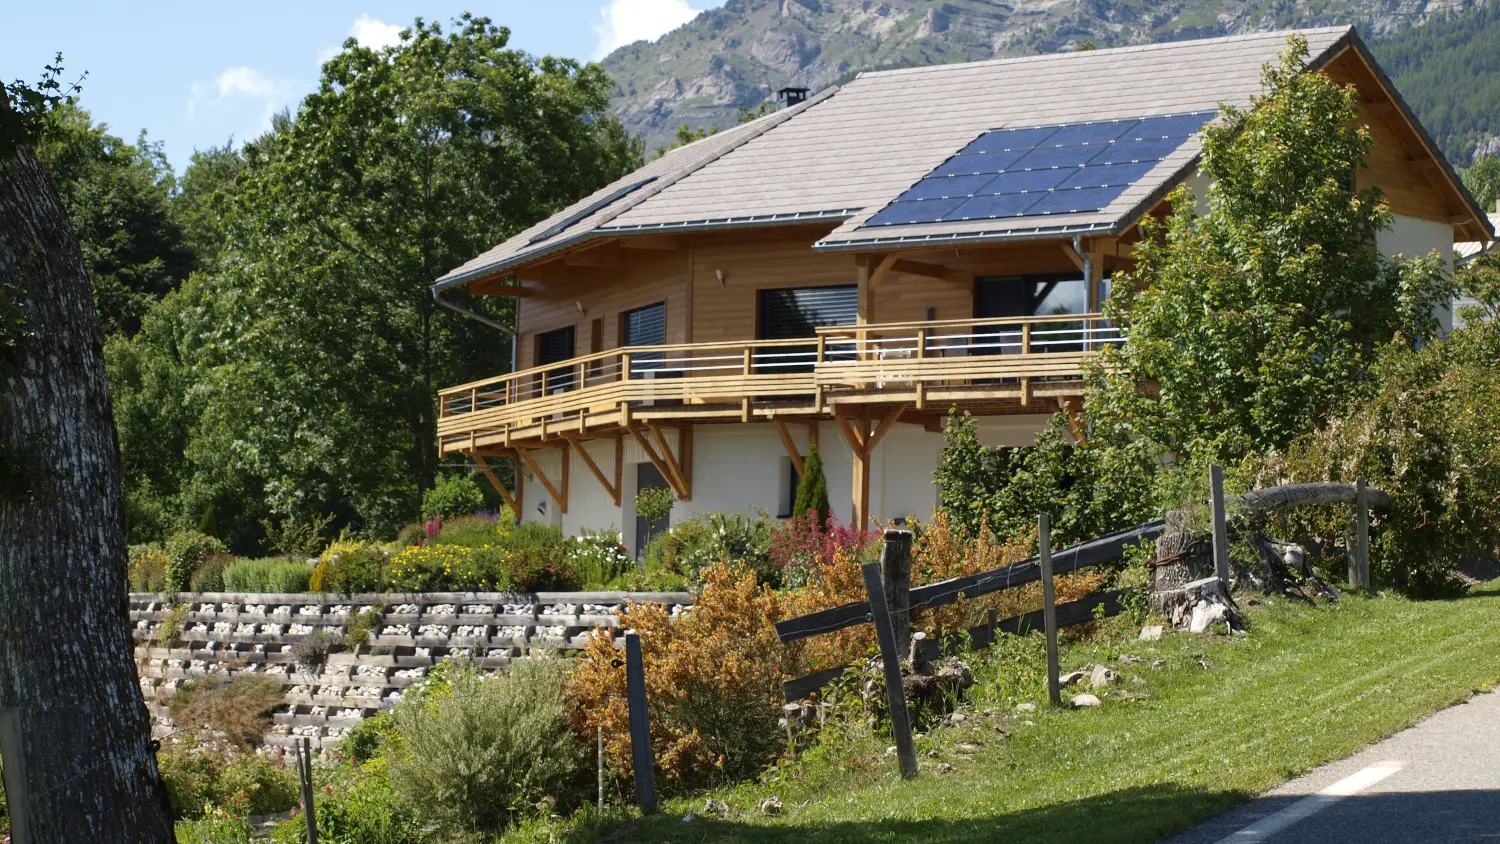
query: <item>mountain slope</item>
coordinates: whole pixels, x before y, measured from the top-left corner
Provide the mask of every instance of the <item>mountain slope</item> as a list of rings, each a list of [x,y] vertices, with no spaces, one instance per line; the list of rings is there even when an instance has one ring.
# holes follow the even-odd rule
[[[1464,0],[730,0],[722,7],[705,13],[655,42],[639,42],[618,49],[603,60],[617,84],[614,109],[632,130],[644,136],[650,149],[669,143],[678,126],[721,127],[733,125],[740,109],[772,100],[777,89],[790,85],[818,90],[869,69],[966,61],[1075,49],[1088,43],[1101,47],[1215,36],[1262,30],[1359,22],[1376,35],[1398,31],[1441,10],[1460,8]]]

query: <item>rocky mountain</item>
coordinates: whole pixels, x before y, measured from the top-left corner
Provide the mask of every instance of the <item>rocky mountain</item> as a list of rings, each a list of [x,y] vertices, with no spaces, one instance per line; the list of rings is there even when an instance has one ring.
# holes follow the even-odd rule
[[[637,42],[614,51],[603,62],[616,81],[615,110],[652,150],[669,143],[679,126],[724,127],[735,124],[740,110],[773,101],[777,90],[788,85],[816,90],[848,80],[862,70],[954,62],[1071,50],[1090,44],[1106,47],[1295,27],[1357,22],[1376,37],[1418,23],[1441,11],[1466,9],[1467,0],[730,0],[654,42]]]

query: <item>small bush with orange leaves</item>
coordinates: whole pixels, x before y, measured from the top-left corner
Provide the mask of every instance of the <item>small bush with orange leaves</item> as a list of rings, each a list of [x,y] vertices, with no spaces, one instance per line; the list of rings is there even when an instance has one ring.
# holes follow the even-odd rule
[[[780,617],[777,597],[749,571],[718,563],[702,570],[703,588],[691,611],[673,620],[660,605],[638,604],[621,613],[622,626],[633,629],[640,637],[659,787],[666,793],[683,793],[754,775],[772,760],[781,746],[777,706],[785,654],[775,635],[774,624]],[[611,631],[599,630],[592,636],[567,688],[575,704],[572,724],[585,740],[593,741],[597,727],[603,726],[606,758],[612,770],[628,780],[631,755],[624,656],[614,648]]]

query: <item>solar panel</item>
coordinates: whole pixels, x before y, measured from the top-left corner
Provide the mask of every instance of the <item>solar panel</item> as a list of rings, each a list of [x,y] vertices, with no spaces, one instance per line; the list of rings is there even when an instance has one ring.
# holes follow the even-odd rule
[[[912,200],[923,200],[966,197],[979,193],[994,178],[988,175],[974,175],[924,179],[903,195],[903,199]]]
[[[966,200],[952,199],[942,200],[910,201],[899,200],[891,203],[869,220],[869,225],[894,225],[942,221],[944,214],[956,208]]]
[[[1102,210],[1184,144],[1214,116],[1213,112],[1184,114],[999,129],[984,132],[869,219],[864,226],[884,226],[1096,212]]]

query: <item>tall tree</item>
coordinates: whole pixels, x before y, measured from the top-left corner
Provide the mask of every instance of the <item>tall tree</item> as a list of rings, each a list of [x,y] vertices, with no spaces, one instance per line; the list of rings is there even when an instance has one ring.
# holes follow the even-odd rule
[[[40,90],[14,84],[0,103],[0,485],[0,695],[0,708],[19,712],[20,754],[24,775],[31,841],[47,844],[89,841],[168,842],[174,839],[166,793],[151,749],[149,720],[136,679],[127,609],[127,563],[122,525],[119,462],[101,348],[102,336],[79,243],[41,164],[29,149],[38,113],[59,100],[54,75]]]
[[[244,145],[241,164],[216,154],[195,163],[184,178],[183,198],[200,171],[218,186],[208,217],[221,216],[222,248],[201,273],[147,321],[146,337],[111,346],[112,373],[128,379],[131,433],[121,432],[130,451],[146,443],[154,460],[171,458],[153,437],[154,422],[181,404],[150,399],[152,391],[180,376],[190,385],[186,414],[163,429],[186,434],[187,473],[169,483],[169,467],[142,472],[170,498],[168,520],[192,524],[211,503],[221,527],[232,510],[241,525],[262,501],[276,520],[335,514],[341,523],[385,532],[416,515],[421,490],[431,486],[437,467],[434,394],[437,387],[506,371],[510,341],[493,330],[438,308],[428,290],[436,276],[626,172],[640,161],[641,148],[607,112],[610,85],[600,66],[529,55],[508,47],[509,32],[480,17],[464,16],[448,31],[419,19],[395,46],[372,51],[351,40],[326,64],[318,89],[267,134]],[[503,320],[512,314],[510,303],[479,299],[466,304]],[[245,551],[244,538],[224,537]]]
[[[159,146],[148,142],[143,132],[134,146],[110,134],[104,124],[94,124],[87,111],[65,104],[49,114],[50,127],[35,145],[35,153],[44,165],[80,243],[105,333],[135,333],[148,307],[179,286],[195,266],[194,256],[169,208],[176,181]]]

